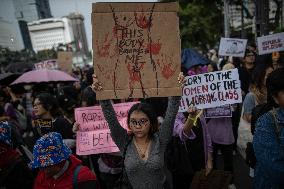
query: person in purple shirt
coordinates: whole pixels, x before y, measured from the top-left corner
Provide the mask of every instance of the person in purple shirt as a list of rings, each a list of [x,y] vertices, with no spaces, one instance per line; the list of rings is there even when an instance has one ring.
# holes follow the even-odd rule
[[[176,117],[173,133],[173,136],[178,136],[181,141],[185,142],[188,148],[191,152],[190,154],[190,158],[192,162],[193,168],[194,171],[198,171],[204,168],[206,169],[206,173],[209,174],[213,167],[212,156],[212,152],[213,152],[211,139],[206,122],[202,114],[200,117],[196,116],[200,113],[195,107],[191,107],[187,112],[183,113],[179,112]],[[194,122],[196,122],[196,126],[194,126]]]
[[[229,171],[233,174],[233,148],[234,138],[232,126],[232,121],[231,117],[222,117],[218,118],[207,118],[206,120],[209,132],[212,140],[213,152],[213,167],[217,169],[216,162],[218,154],[218,150],[221,150],[222,156],[223,156],[224,168],[225,171]]]

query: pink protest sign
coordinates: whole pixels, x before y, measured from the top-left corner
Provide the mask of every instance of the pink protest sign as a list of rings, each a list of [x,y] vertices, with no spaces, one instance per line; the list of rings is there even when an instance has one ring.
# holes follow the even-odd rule
[[[80,155],[84,155],[104,153],[118,152],[119,151],[117,147],[113,141],[110,135],[110,131],[100,106],[89,107],[79,108],[75,109],[75,116],[76,122],[80,123],[80,129],[77,133],[76,146],[76,154]],[[113,104],[113,106],[120,124],[127,130],[127,115],[128,111],[132,105],[138,102],[132,102],[128,103]]]

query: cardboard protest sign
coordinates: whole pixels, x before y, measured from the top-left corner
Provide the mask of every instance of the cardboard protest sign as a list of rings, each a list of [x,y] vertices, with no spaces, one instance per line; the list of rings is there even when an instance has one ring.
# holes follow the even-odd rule
[[[76,144],[76,154],[80,155],[84,155],[104,153],[118,152],[119,150],[113,141],[110,135],[110,131],[100,106],[89,107],[79,108],[75,109],[75,119],[80,125],[80,129],[77,133]],[[113,106],[120,124],[127,130],[127,117],[128,111],[130,107],[139,102],[132,102],[128,103],[113,104]]]
[[[183,94],[180,105],[179,110],[181,112],[187,111],[188,107],[194,106],[200,109],[211,108],[229,104],[239,103],[242,102],[242,98],[239,77],[237,69],[232,69],[232,70],[213,72],[198,75],[190,76],[186,77],[186,81],[185,86],[183,89]]]
[[[70,74],[71,72],[72,74],[72,60],[73,56],[72,52],[60,51],[59,50],[57,57],[59,71],[60,70]]]
[[[52,130],[53,124],[51,119],[36,119],[32,120],[32,126],[38,131],[41,136],[50,132],[52,132]]]
[[[55,59],[49,59],[51,60],[47,60],[37,63],[35,63],[34,66],[36,70],[43,69],[57,69],[58,67],[57,60]]]
[[[273,53],[271,52],[282,51],[284,50],[284,32],[281,33],[279,33],[266,36],[258,37],[257,39],[258,51],[259,55]]]
[[[97,92],[97,99],[116,99],[170,96],[179,96],[181,91],[178,85],[177,78],[180,71],[181,53],[180,46],[179,21],[177,13],[179,7],[177,3],[93,3],[92,17],[94,62],[95,72],[99,79],[102,83],[103,91]]]
[[[203,113],[205,118],[213,118],[228,117],[232,117],[232,110],[230,105],[225,105],[223,106],[212,108],[205,109]]]
[[[221,38],[221,39],[219,47],[219,55],[225,56],[240,57],[244,57],[247,43],[247,39],[243,39],[227,38]]]

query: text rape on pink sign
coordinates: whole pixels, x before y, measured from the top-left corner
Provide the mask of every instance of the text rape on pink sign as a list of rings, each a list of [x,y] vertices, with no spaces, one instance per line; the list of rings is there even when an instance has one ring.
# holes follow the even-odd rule
[[[199,109],[211,108],[229,104],[241,103],[242,101],[241,88],[240,84],[239,75],[237,69],[232,69],[232,70],[212,72],[198,75],[190,76],[186,77],[186,81],[185,86],[183,89],[183,95],[181,99],[181,103],[179,108],[179,112],[183,112],[187,111],[188,107],[196,107]]]
[[[87,155],[92,154],[107,153],[118,152],[119,150],[113,141],[110,135],[110,131],[100,106],[92,106],[94,107],[75,108],[75,119],[80,125],[80,129],[77,133],[76,144],[76,155]],[[131,102],[127,103],[114,104],[113,106],[117,116],[118,120],[123,127],[127,130],[127,115],[128,111],[132,105],[138,102]]]

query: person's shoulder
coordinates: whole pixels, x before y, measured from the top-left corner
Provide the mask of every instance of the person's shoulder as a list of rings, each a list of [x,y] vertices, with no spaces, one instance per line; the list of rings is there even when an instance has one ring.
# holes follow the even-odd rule
[[[38,172],[38,173],[35,179],[34,184],[37,185],[40,183],[43,183],[46,177],[44,173],[45,172],[41,170],[39,171]]]
[[[270,111],[265,113],[257,119],[257,123],[256,123],[257,125],[256,130],[260,130],[258,129],[264,130],[268,130],[272,128],[273,127],[271,127],[274,121],[274,119],[272,113]]]
[[[254,98],[254,93],[252,92],[250,92],[246,94],[246,97],[250,98]]]
[[[254,93],[250,92],[246,94],[244,101],[244,103],[247,103],[247,101],[255,101],[255,97]]]
[[[97,178],[95,174],[87,167],[86,166],[82,166],[80,169],[79,173],[78,174],[78,182],[81,182],[93,180],[97,180]]]

